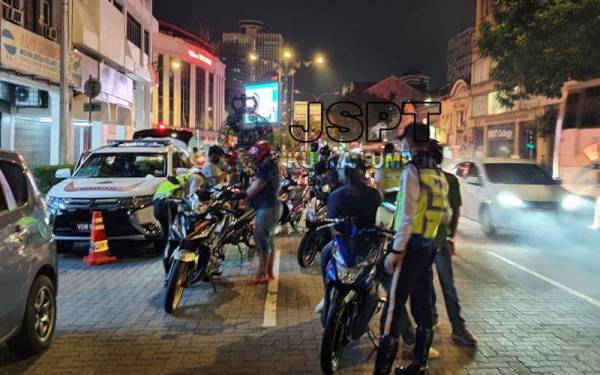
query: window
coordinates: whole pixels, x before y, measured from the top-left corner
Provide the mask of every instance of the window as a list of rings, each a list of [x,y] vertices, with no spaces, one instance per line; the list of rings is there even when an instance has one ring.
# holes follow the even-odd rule
[[[142,33],[141,24],[137,21],[128,13],[127,20],[127,39],[140,49],[142,45]]]
[[[53,13],[52,0],[42,0],[41,3],[41,8],[43,20],[42,24],[50,26],[54,25],[53,18]]]
[[[497,96],[497,92],[493,92],[488,94],[488,114],[499,114],[504,113],[508,111],[508,108],[502,105],[499,101]]]
[[[174,153],[173,156],[173,168],[174,172],[177,168],[191,168],[192,164],[190,160],[185,154],[181,153]]]
[[[148,55],[149,55],[150,47],[150,39],[149,32],[146,30],[144,30],[144,53]]]
[[[468,171],[465,176],[466,178],[471,177],[475,177],[479,178],[480,177],[480,173],[478,168],[475,164],[471,163],[468,163]]]
[[[196,106],[195,118],[196,128],[204,128],[205,108],[205,70],[197,66],[196,69]]]
[[[181,127],[189,127],[190,119],[190,64],[182,61],[181,64]]]
[[[174,82],[174,72],[170,70],[169,71],[169,122],[168,120],[169,125],[173,126],[174,124],[174,89],[175,91]],[[172,62],[168,65],[172,66]]]
[[[579,106],[581,101],[582,93],[572,93],[568,95],[566,102],[566,110],[565,114],[562,129],[569,129],[576,128],[580,122],[580,116],[578,116],[579,110]]]
[[[537,165],[533,164],[507,163],[487,163],[484,167],[490,182],[497,184],[537,185],[553,185],[557,183],[545,171]]]
[[[123,13],[123,9],[122,5],[118,2],[119,1],[113,0],[113,2],[112,2],[114,6],[118,11],[119,9],[119,12]]]
[[[465,178],[469,168],[469,163],[461,163],[456,166],[455,174],[459,177],[464,178]]]
[[[159,123],[164,121],[163,112],[163,101],[164,97],[163,93],[164,85],[163,70],[164,60],[164,56],[160,53],[157,60],[158,67],[156,70],[158,73],[158,121]]]
[[[27,204],[28,200],[28,186],[26,178],[24,172],[20,166],[16,164],[7,162],[0,162],[0,168],[9,185],[13,195],[16,203],[19,207]]]
[[[581,128],[600,128],[600,87],[595,87],[585,90],[585,102],[583,106],[581,117]]]
[[[152,153],[145,153],[141,154],[133,153],[96,153],[89,156],[81,167],[77,171],[73,177],[77,178],[142,178],[151,175],[157,177],[166,177],[166,154]]]
[[[214,105],[214,74],[210,72],[209,77],[209,89],[208,87],[209,93],[208,109],[209,115],[209,128],[213,130],[214,126],[212,119],[213,119]]]
[[[472,115],[473,117],[486,115],[487,113],[487,97],[486,95],[482,95],[473,98],[473,104]]]
[[[5,196],[4,191],[1,185],[0,186],[0,213],[2,213],[8,210],[8,208]]]

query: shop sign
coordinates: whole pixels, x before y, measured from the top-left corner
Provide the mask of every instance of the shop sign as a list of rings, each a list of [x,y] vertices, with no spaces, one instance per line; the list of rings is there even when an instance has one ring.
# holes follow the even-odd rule
[[[210,66],[212,66],[212,60],[208,56],[201,52],[193,49],[188,49],[187,53],[189,57],[202,62]]]
[[[59,82],[60,66],[60,45],[43,37],[12,23],[2,20],[0,24],[1,26],[1,34],[0,61],[3,67],[13,69],[17,71],[47,79],[55,82]]]
[[[100,80],[102,91],[101,99],[107,102],[126,106],[127,107],[134,101],[133,94],[133,81],[125,75],[120,73],[114,69],[104,64],[101,64],[100,76]]]
[[[504,126],[490,127],[488,130],[488,140],[510,140],[514,139],[514,128],[512,124],[508,126]]]

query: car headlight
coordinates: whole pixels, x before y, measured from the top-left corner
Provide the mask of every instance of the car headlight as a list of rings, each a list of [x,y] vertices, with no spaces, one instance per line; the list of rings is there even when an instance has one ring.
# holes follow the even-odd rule
[[[46,204],[48,209],[53,210],[62,210],[66,208],[66,203],[64,198],[52,197],[47,197],[46,200]]]
[[[579,208],[581,204],[581,197],[576,195],[569,194],[562,199],[561,205],[563,209],[570,210],[575,210]]]
[[[520,198],[514,194],[510,192],[502,192],[497,195],[497,200],[499,204],[505,207],[514,208],[520,208],[525,207],[525,202]]]

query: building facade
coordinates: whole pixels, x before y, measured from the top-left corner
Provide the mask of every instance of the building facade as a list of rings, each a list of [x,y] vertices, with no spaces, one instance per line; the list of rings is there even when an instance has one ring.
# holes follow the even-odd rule
[[[44,0],[27,1],[23,0],[12,0],[2,2],[2,17],[0,21],[0,51],[0,148],[19,151],[26,159],[30,165],[57,163],[59,159],[58,149],[59,139],[59,82],[60,46],[57,41],[59,30],[59,2]]]
[[[281,64],[281,52],[283,45],[283,35],[278,33],[263,33],[264,24],[262,21],[245,19],[238,22],[239,32],[226,32],[222,34],[222,39],[220,55],[227,66],[227,79],[226,86],[227,97],[229,100],[242,94],[244,83],[253,81],[270,80],[273,73],[276,69],[274,65]],[[250,54],[255,57],[255,62],[249,59]]]
[[[159,31],[154,35],[153,58],[156,75],[156,84],[152,99],[152,125],[157,126],[162,125],[170,127],[193,129],[200,142],[211,143],[217,142],[218,132],[226,119],[225,104],[225,64],[213,54],[210,44],[205,40],[169,24],[160,22]]]
[[[452,84],[461,78],[466,81],[470,81],[471,75],[471,71],[473,36],[475,28],[471,27],[463,30],[451,38],[448,42],[447,83]]]
[[[158,23],[152,14],[152,0],[99,0],[93,1],[73,0],[71,37],[73,48],[70,58],[74,77],[73,90],[74,94],[71,102],[73,131],[74,155],[76,159],[80,153],[89,148],[93,149],[104,145],[113,140],[129,138],[135,130],[150,127],[151,113],[150,103],[152,78],[151,63],[152,36],[158,28]],[[85,83],[90,77],[99,80],[102,88],[100,94],[92,100],[100,103],[100,111],[89,113],[84,110],[84,103],[89,100],[83,93]]]
[[[537,133],[537,122],[542,117],[549,106],[557,105],[561,99],[550,99],[543,97],[531,97],[530,99],[517,101],[512,108],[502,107],[497,98],[497,93],[494,82],[490,78],[492,63],[491,59],[483,57],[479,54],[478,46],[474,45],[472,54],[471,93],[471,116],[468,133],[471,138],[479,142],[473,145],[483,156],[519,159],[530,159],[540,162],[547,159],[549,151],[547,147],[540,147],[542,142]],[[493,0],[478,0],[476,12],[476,30],[478,30],[483,20],[490,16],[493,9]],[[529,138],[535,139],[537,146],[532,149],[526,147]],[[544,154],[538,153],[540,149],[544,150]]]

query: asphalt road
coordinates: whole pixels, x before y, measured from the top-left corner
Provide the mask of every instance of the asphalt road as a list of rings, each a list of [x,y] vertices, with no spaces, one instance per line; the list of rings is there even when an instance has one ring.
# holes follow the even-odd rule
[[[0,345],[0,374],[231,374],[319,373],[319,351],[322,329],[313,308],[321,298],[321,284],[316,265],[308,270],[300,270],[295,261],[295,248],[300,240],[298,236],[279,236],[279,278],[268,286],[254,286],[249,283],[248,263],[234,250],[229,251],[225,271],[214,293],[210,285],[200,285],[185,291],[181,309],[171,316],[163,312],[162,303],[164,294],[161,261],[157,258],[120,259],[117,264],[93,268],[84,267],[79,257],[62,256],[60,262],[59,315],[56,335],[51,349],[38,357],[18,362]],[[438,307],[441,314],[441,323],[433,344],[441,353],[441,358],[432,361],[432,374],[597,374],[600,367],[600,247],[582,233],[564,233],[555,228],[542,235],[501,236],[493,240],[483,237],[476,223],[461,220],[455,260],[455,276],[467,325],[479,339],[479,347],[473,351],[453,346],[441,298]],[[372,345],[366,337],[346,351],[339,374],[369,374],[372,368]]]

